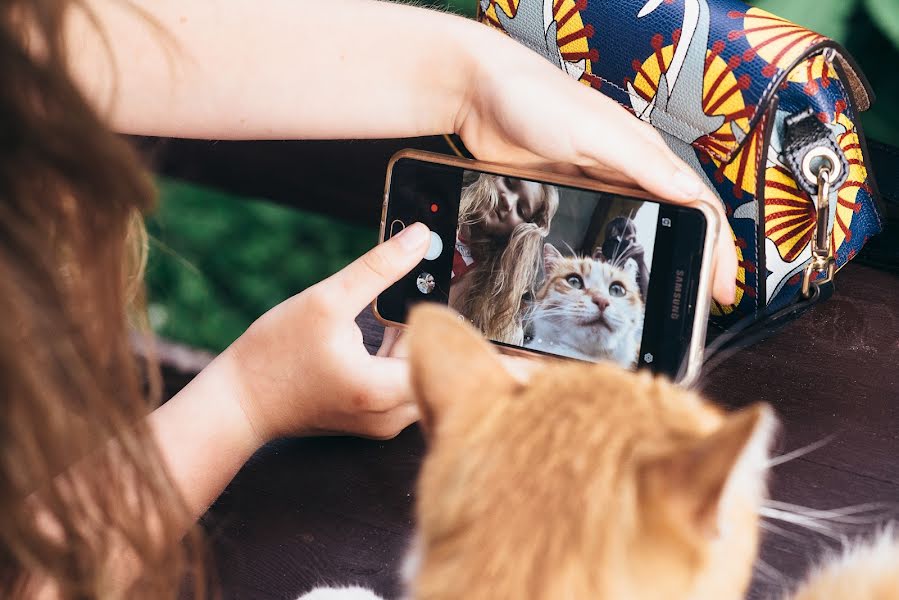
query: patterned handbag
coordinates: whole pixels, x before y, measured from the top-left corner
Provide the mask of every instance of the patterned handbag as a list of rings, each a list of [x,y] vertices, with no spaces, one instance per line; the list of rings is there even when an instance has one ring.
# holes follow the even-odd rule
[[[701,174],[724,202],[739,258],[736,304],[713,306],[712,323],[723,329],[737,321],[772,322],[800,313],[800,308],[830,294],[833,273],[847,263],[881,227],[874,181],[870,176],[867,150],[858,122],[858,112],[869,108],[873,93],[845,51],[833,41],[769,13],[734,0],[480,0],[480,20],[509,34],[546,58],[575,79],[607,95],[658,130],[672,150]]]

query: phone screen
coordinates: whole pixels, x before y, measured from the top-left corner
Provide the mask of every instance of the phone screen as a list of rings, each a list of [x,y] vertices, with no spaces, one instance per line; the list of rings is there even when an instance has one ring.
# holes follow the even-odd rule
[[[394,164],[385,213],[385,238],[396,234],[408,223],[421,220],[434,231],[433,252],[411,273],[377,300],[377,311],[386,320],[404,322],[407,309],[417,301],[445,302],[496,343],[545,354],[588,361],[610,360],[630,369],[642,366],[675,375],[683,362],[690,341],[706,225],[701,211],[637,198],[403,158]]]

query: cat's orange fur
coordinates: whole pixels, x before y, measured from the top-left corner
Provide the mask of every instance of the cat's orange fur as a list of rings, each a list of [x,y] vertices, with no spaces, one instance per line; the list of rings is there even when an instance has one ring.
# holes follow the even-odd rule
[[[759,404],[729,416],[692,393],[646,374],[630,374],[612,366],[569,363],[547,364],[526,386],[507,373],[493,349],[446,310],[422,306],[412,313],[410,333],[413,381],[432,444],[419,480],[417,511],[420,568],[410,583],[410,596],[417,599],[646,599],[736,600],[742,598],[749,581],[758,543],[758,506],[763,497],[766,450],[774,420],[768,407]]]
[[[762,404],[727,415],[696,395],[646,374],[632,374],[608,365],[567,362],[549,363],[531,376],[527,385],[507,372],[494,351],[471,327],[458,322],[453,312],[425,305],[412,311],[409,339],[413,380],[430,446],[419,480],[417,504],[418,533],[406,575],[410,600],[451,600],[743,600],[758,546],[758,508],[763,496],[767,445],[774,425],[770,410]],[[874,543],[855,545],[842,557],[816,570],[792,600],[899,600],[899,539],[888,530]],[[301,600],[379,600],[373,593],[359,588],[315,590]]]

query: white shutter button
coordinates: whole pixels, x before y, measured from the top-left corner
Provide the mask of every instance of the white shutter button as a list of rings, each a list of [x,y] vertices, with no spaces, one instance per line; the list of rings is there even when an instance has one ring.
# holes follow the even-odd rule
[[[441,254],[443,250],[443,245],[441,237],[436,233],[432,231],[430,234],[430,244],[424,258],[427,260],[432,261],[438,258]]]

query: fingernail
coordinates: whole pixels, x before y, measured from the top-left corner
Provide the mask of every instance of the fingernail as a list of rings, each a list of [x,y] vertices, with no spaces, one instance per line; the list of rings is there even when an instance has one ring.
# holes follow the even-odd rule
[[[677,171],[673,177],[671,184],[675,191],[685,199],[698,199],[702,194],[703,188],[703,184],[699,179],[695,173],[686,171]]]
[[[402,249],[409,252],[420,249],[423,247],[428,238],[429,230],[424,224],[417,222],[405,228],[399,233],[391,238],[397,240]]]

